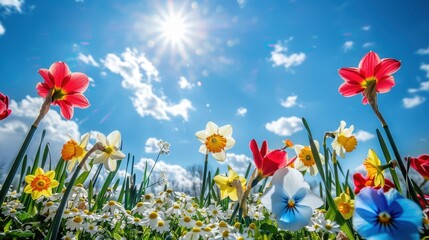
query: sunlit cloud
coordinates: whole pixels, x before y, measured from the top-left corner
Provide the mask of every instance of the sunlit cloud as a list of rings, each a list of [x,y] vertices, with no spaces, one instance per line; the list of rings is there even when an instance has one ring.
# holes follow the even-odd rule
[[[245,173],[250,163],[251,164],[253,165],[253,160],[249,157],[244,154],[227,153],[226,156],[226,158],[224,162],[221,163],[224,165],[229,166],[240,175],[244,176]]]
[[[416,54],[423,55],[428,55],[429,53],[429,46],[426,48],[422,48],[417,50],[416,53]]]
[[[170,102],[166,96],[155,94],[152,84],[152,81],[160,81],[158,75],[158,71],[143,53],[139,53],[136,49],[131,49],[127,48],[121,55],[120,57],[112,53],[108,54],[104,60],[102,60],[104,66],[112,72],[118,74],[122,77],[122,87],[133,92],[133,96],[130,97],[134,107],[139,115],[143,117],[150,116],[159,120],[170,120],[170,116],[180,116],[186,121],[189,119],[189,111],[194,109],[192,105],[192,102],[187,99],[181,99],[179,103],[175,104]]]
[[[79,53],[78,56],[78,60],[88,65],[94,66],[95,67],[99,67],[99,64],[94,60],[93,56],[89,54],[90,55],[84,55],[83,53]]]
[[[287,40],[283,42],[284,43],[279,42],[276,44],[274,44],[274,49],[271,53],[271,57],[269,60],[273,63],[273,67],[284,66],[287,70],[291,70],[292,68],[293,67],[301,65],[305,60],[306,58],[306,54],[301,52],[299,53],[292,53],[288,55],[286,54],[288,51],[287,44],[293,39],[292,37]]]
[[[183,89],[192,89],[194,86],[195,85],[191,83],[183,76],[181,76],[178,82],[180,88]]]
[[[366,131],[362,130],[359,130],[354,134],[357,140],[363,142],[365,142],[374,138],[375,136],[375,135]]]
[[[411,93],[416,93],[422,91],[429,91],[429,81],[423,81],[425,82],[420,82],[419,88],[412,88],[408,89],[408,92]]]
[[[286,108],[290,108],[297,105],[296,101],[297,101],[298,96],[296,95],[290,95],[292,96],[288,96],[286,100],[281,100],[281,105]]]
[[[346,41],[342,46],[342,47],[344,51],[345,52],[346,52],[352,49],[354,44],[354,42],[352,41]]]
[[[22,8],[21,8],[24,3],[24,0],[0,0],[0,7],[1,7],[5,8],[7,12],[15,11],[20,12],[22,11]]]
[[[146,141],[145,146],[145,152],[148,153],[158,153],[159,151],[159,149],[158,142],[161,140],[153,137],[149,137]]]
[[[247,108],[241,107],[239,107],[236,112],[236,115],[244,117],[245,116],[247,112]]]
[[[422,63],[420,66],[420,70],[422,70],[426,72],[426,77],[429,78],[429,64]]]
[[[0,35],[1,35],[5,34],[5,30],[6,31],[1,22],[0,23]]]
[[[362,30],[367,31],[368,31],[372,28],[371,27],[370,25],[366,25],[362,27]]]
[[[301,121],[302,122],[301,118],[294,116],[290,117],[281,117],[277,120],[267,123],[266,123],[265,127],[268,131],[272,132],[277,135],[282,136],[290,136],[297,132],[302,130],[303,128]]]
[[[362,46],[363,48],[367,48],[375,46],[375,43],[373,42],[365,42]]]
[[[247,0],[237,0],[238,5],[239,3],[240,8],[244,8],[246,6]]]
[[[417,95],[411,98],[404,98],[402,99],[403,103],[403,106],[406,108],[412,108],[416,107],[421,104],[426,100],[424,97]]]

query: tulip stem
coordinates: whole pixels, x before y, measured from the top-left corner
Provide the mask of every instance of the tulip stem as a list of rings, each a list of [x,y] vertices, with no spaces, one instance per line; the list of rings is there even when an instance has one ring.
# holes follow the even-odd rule
[[[207,175],[208,156],[208,152],[205,156],[204,166],[204,170],[203,175],[202,184],[200,196],[200,207],[203,207],[204,201],[205,188]]]

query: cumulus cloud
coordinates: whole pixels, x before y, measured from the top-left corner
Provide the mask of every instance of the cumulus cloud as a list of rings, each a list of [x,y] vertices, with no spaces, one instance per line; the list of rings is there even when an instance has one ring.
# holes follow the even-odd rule
[[[403,106],[406,108],[413,108],[421,104],[426,100],[425,98],[418,95],[415,96],[411,98],[404,98],[402,99],[403,103]]]
[[[247,0],[237,0],[238,5],[239,3],[240,8],[244,8],[247,2]]]
[[[191,83],[183,76],[181,76],[178,82],[180,88],[183,89],[192,89],[194,86],[195,85]]]
[[[291,41],[294,38],[290,38],[287,40],[283,42],[285,43],[278,42],[278,43],[274,45],[274,49],[271,53],[271,57],[269,60],[274,63],[273,64],[274,67],[283,66],[288,70],[292,69],[292,67],[298,66],[302,64],[305,60],[306,58],[306,54],[302,52],[298,53],[292,53],[288,55],[286,53],[288,52],[287,43]]]
[[[367,31],[368,31],[372,28],[371,27],[370,25],[366,25],[362,27],[362,30]]]
[[[0,7],[4,7],[8,13],[9,12],[15,10],[15,11],[20,12],[22,11],[22,8],[21,8],[24,3],[24,0],[0,0]]]
[[[421,82],[419,88],[412,88],[408,89],[409,94],[410,93],[414,93],[422,91],[429,91],[429,81],[424,81],[426,82]]]
[[[373,42],[365,42],[362,46],[363,48],[367,48],[372,47],[376,44]]]
[[[243,154],[227,153],[226,158],[224,162],[221,163],[229,166],[240,175],[244,175],[247,169],[249,164],[253,164],[253,160],[249,157]],[[251,173],[252,172],[248,173],[251,174]]]
[[[422,63],[420,67],[420,70],[422,70],[426,72],[426,77],[428,77],[429,79],[429,64]]]
[[[428,55],[429,53],[429,46],[426,48],[422,48],[417,50],[416,53],[416,54],[423,55]]]
[[[239,107],[236,112],[236,114],[243,117],[245,116],[247,112],[247,108],[241,107]]]
[[[282,136],[290,136],[295,133],[302,130],[303,128],[301,122],[301,118],[294,116],[290,117],[281,117],[277,120],[267,123],[266,123],[265,127],[268,131],[272,132],[277,135]]]
[[[88,65],[91,65],[95,67],[99,67],[99,64],[94,60],[93,56],[89,54],[90,55],[84,55],[83,53],[79,53],[78,57],[78,61],[79,60]]]
[[[298,104],[296,103],[298,96],[296,95],[290,95],[292,96],[288,96],[286,100],[281,100],[281,105],[286,108],[290,108]]]
[[[6,31],[1,22],[0,23],[0,35],[1,35],[5,34],[5,30]]]
[[[346,41],[342,46],[342,47],[344,51],[345,52],[346,52],[353,48],[354,42],[352,41]]]
[[[159,149],[158,142],[161,140],[153,137],[149,137],[146,141],[145,146],[145,152],[148,153],[158,153],[159,151]]]
[[[175,117],[180,116],[186,121],[189,119],[189,111],[194,109],[192,105],[192,102],[187,99],[183,99],[177,104],[170,102],[166,96],[162,95],[157,95],[154,91],[152,84],[153,81],[158,82],[160,81],[158,70],[153,65],[146,57],[143,53],[139,53],[136,49],[130,49],[128,48],[119,56],[112,53],[108,54],[102,62],[106,68],[122,77],[122,87],[134,93],[130,98],[138,114],[143,117],[150,116],[159,120],[170,120],[171,116]],[[142,76],[144,72],[145,77]]]
[[[360,130],[358,131],[354,134],[357,140],[363,142],[367,141],[374,138],[376,136],[373,134],[363,130]]]

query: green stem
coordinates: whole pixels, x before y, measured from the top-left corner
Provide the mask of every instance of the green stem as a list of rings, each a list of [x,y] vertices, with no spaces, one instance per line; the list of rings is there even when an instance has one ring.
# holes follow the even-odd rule
[[[424,179],[424,180],[419,186],[419,188],[423,188],[423,186],[427,183],[429,179]]]
[[[208,157],[208,152],[205,156],[204,169],[203,175],[203,179],[200,196],[200,207],[203,207],[204,201],[204,197],[206,181],[207,173]]]
[[[158,160],[159,160],[160,155],[162,151],[161,150],[158,154],[153,166],[152,167],[145,181],[145,185],[149,184],[150,177],[154,169],[155,165],[156,165]]]
[[[24,155],[26,151],[37,128],[37,126],[33,125],[32,125],[17,155],[9,172],[5,181],[2,186],[2,188],[0,192],[0,205],[1,207],[4,201],[14,178]]]

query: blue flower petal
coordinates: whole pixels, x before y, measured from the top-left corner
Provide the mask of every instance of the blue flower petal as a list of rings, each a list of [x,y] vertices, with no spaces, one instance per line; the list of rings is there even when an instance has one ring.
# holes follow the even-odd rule
[[[292,231],[296,231],[306,226],[310,223],[310,221],[313,211],[310,207],[306,206],[295,205],[295,208],[291,209],[289,209],[287,205],[286,205],[281,215],[276,218],[279,228],[286,230]]]

